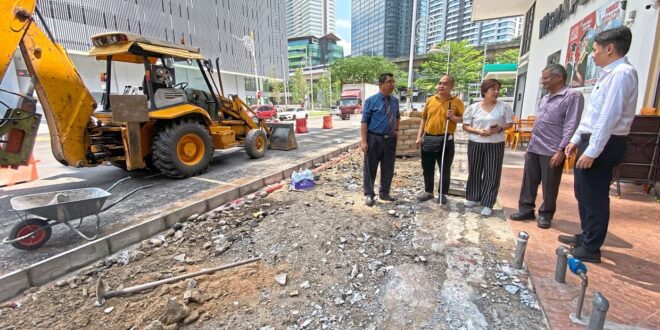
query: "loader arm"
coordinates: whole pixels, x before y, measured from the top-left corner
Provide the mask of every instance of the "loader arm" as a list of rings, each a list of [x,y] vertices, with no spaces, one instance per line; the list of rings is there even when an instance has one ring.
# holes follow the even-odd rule
[[[36,0],[9,0],[0,2],[0,72],[0,79],[3,79],[16,47],[20,48],[46,118],[50,132],[52,152],[55,158],[63,164],[77,167],[92,166],[86,156],[89,152],[90,144],[87,128],[88,123],[96,106],[96,102],[84,84],[73,63],[63,47],[52,40],[35,22],[33,18],[36,13]],[[0,122],[0,129],[4,131],[11,128],[12,122]],[[14,166],[18,164],[5,164],[0,158],[0,166]],[[36,134],[36,129],[28,133]],[[5,151],[0,150],[0,156]]]

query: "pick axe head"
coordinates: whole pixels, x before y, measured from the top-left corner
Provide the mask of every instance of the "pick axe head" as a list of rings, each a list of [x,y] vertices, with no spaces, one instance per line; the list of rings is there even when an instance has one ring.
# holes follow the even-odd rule
[[[103,282],[101,277],[99,277],[96,286],[96,299],[97,299],[96,304],[98,307],[103,306],[104,302],[105,302],[106,288],[104,282]]]

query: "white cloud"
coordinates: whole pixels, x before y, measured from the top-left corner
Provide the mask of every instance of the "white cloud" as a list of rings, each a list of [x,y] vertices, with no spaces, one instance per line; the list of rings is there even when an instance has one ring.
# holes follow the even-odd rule
[[[345,40],[343,39],[338,42],[338,45],[342,46],[344,50],[344,56],[347,56],[351,54],[351,44],[350,40]]]
[[[337,19],[336,22],[336,26],[337,28],[341,28],[348,29],[350,32],[351,26],[351,21],[346,19]]]

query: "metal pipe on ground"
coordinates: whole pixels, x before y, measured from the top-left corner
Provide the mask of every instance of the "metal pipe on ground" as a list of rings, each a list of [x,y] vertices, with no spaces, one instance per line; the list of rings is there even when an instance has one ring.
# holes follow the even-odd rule
[[[100,277],[99,277],[96,288],[97,306],[102,306],[106,299],[119,296],[132,294],[143,291],[165,284],[176,282],[185,279],[193,277],[215,273],[215,272],[232,268],[252,263],[261,260],[261,256],[233,263],[219,266],[208,269],[204,269],[199,271],[170,278],[143,284],[115,291],[106,292],[105,285]]]
[[[556,264],[555,277],[555,281],[558,283],[565,283],[567,266],[567,258],[569,251],[565,246],[559,246],[556,250],[557,260]]]
[[[528,242],[529,234],[524,231],[520,231],[517,238],[517,243],[515,253],[515,257],[513,263],[513,267],[516,269],[522,269],[525,253],[527,242]]]
[[[576,309],[576,315],[577,319],[581,319],[581,314],[588,284],[588,278],[586,274],[587,273],[580,273],[579,276],[582,279],[580,291],[578,299],[578,303]]]
[[[602,330],[604,327],[607,312],[609,308],[609,302],[600,292],[596,292],[593,299],[592,304],[592,312],[587,328],[589,330]]]

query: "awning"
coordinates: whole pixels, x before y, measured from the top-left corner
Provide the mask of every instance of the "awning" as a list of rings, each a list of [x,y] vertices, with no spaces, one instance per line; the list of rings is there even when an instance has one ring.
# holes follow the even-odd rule
[[[472,0],[472,21],[481,21],[485,20],[524,15],[531,7],[535,0],[503,0],[499,1],[485,0]]]
[[[507,63],[501,64],[486,64],[484,68],[484,79],[515,79],[517,75],[517,64],[513,63]]]

